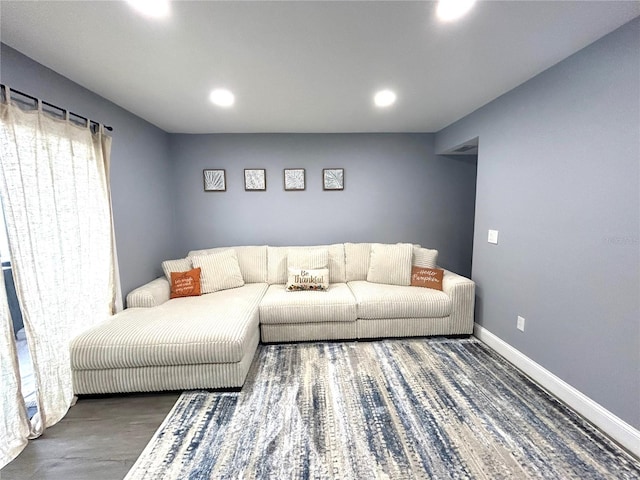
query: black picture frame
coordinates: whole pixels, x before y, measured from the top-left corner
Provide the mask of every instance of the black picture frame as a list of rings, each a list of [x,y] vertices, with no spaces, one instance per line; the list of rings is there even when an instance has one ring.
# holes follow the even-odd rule
[[[244,183],[245,191],[265,191],[267,186],[266,183],[266,169],[254,168],[244,169]]]
[[[304,191],[306,188],[306,172],[304,168],[284,168],[283,178],[284,190],[287,191]]]
[[[330,191],[337,191],[344,190],[344,168],[327,168],[323,170],[323,190]]]
[[[203,169],[203,187],[205,192],[226,192],[226,173],[225,169]]]

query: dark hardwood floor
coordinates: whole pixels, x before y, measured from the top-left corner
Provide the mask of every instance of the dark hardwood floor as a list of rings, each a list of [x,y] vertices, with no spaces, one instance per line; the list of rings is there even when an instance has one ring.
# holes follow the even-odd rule
[[[91,398],[81,397],[76,404],[58,424],[46,430],[43,436],[35,440],[30,440],[28,445],[19,456],[0,471],[0,479],[8,480],[118,480],[124,477],[177,400],[179,392],[154,394],[142,394]]]

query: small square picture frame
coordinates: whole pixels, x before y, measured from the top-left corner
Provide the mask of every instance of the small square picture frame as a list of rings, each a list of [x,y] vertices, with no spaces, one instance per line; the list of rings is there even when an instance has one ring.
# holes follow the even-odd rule
[[[344,168],[328,168],[323,170],[323,190],[329,191],[344,190]]]
[[[226,171],[223,169],[203,169],[203,186],[205,192],[222,192],[226,191]]]
[[[246,191],[266,191],[266,169],[244,169],[244,183]]]
[[[286,168],[283,175],[284,187],[284,191],[304,191],[306,187],[306,173],[304,168]]]

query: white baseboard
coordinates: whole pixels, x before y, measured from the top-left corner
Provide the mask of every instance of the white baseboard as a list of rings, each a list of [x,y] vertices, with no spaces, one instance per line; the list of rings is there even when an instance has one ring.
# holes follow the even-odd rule
[[[547,390],[587,419],[613,439],[637,457],[640,457],[640,431],[636,429],[594,401],[505,342],[478,324],[474,324],[474,336],[505,358]]]

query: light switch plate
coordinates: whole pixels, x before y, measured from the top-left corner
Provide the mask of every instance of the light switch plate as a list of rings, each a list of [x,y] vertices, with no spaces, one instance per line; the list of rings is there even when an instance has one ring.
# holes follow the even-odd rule
[[[492,244],[498,244],[498,230],[488,230],[488,242]]]

